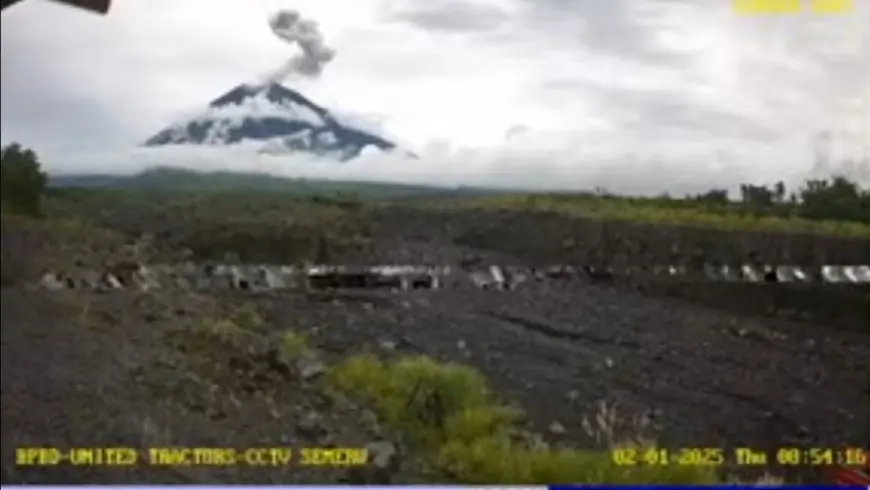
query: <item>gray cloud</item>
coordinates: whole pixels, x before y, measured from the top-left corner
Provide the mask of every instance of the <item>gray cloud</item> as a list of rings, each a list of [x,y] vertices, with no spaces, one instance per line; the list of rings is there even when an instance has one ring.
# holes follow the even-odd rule
[[[407,23],[423,29],[440,32],[455,33],[489,31],[497,29],[502,26],[510,20],[509,14],[497,6],[477,3],[467,0],[443,0],[439,2],[419,2],[404,4],[386,15],[386,20]]]
[[[861,119],[860,109],[845,106],[870,86],[870,3],[859,1],[860,12],[832,18],[748,19],[729,17],[727,9],[692,0],[361,0],[351,5],[337,0],[331,5],[306,7],[305,13],[318,20],[331,43],[341,53],[320,78],[287,82],[316,101],[340,111],[384,115],[379,125],[423,148],[438,146],[449,161],[416,162],[417,177],[497,182],[573,183],[587,187],[598,184],[614,189],[700,188],[727,179],[777,176],[812,164],[812,135],[829,128],[839,149],[843,125]],[[287,47],[273,40],[262,24],[268,6],[224,0],[161,1],[125,0],[108,18],[95,20],[45,2],[29,2],[4,15],[2,26],[2,138],[56,151],[61,165],[94,161],[113,169],[120,157],[65,159],[74,152],[137,142],[187,109],[198,107],[235,85],[267,71],[287,57]],[[405,163],[388,168],[401,178]],[[535,139],[549,130],[559,136]],[[484,149],[463,153],[463,147]],[[234,156],[239,165],[253,165]]]
[[[690,102],[683,93],[657,90],[643,91],[639,90],[627,91],[611,87],[596,86],[585,89],[593,103],[602,110],[608,110],[612,117],[627,130],[645,130],[663,133],[678,131],[705,132],[715,136],[762,142],[774,141],[781,136],[777,131],[747,116],[717,108]]]
[[[48,146],[91,150],[104,148],[107,140],[122,140],[129,137],[131,128],[99,100],[98,94],[88,93],[88,88],[64,82],[39,49],[3,42],[0,46],[2,57],[2,104],[0,110],[3,144],[15,141],[38,148]]]
[[[686,61],[686,55],[661,48],[654,37],[662,27],[658,17],[661,8],[680,6],[682,1],[645,0],[641,2],[629,0],[521,0],[527,4],[527,21],[532,29],[541,29],[551,33],[555,30],[561,31],[561,35],[572,39],[574,43],[600,53],[626,60],[633,60],[645,63],[677,65]]]

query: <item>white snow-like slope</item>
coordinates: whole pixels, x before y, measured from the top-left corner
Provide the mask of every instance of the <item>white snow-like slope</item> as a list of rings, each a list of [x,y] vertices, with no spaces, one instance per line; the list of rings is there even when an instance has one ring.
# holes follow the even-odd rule
[[[357,157],[364,151],[391,151],[396,147],[393,143],[377,135],[338,121],[328,110],[312,102],[299,93],[277,84],[271,84],[261,87],[241,85],[211,102],[209,106],[199,113],[159,132],[146,141],[145,146],[184,145],[230,145],[240,143],[260,142],[262,153],[277,154],[304,152],[340,160],[347,160]]]

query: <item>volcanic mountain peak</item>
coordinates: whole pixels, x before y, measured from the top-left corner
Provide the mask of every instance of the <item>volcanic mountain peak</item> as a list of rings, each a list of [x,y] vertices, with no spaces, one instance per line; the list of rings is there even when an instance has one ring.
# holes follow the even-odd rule
[[[395,149],[395,144],[381,137],[341,123],[334,118],[327,109],[311,101],[298,92],[278,84],[272,83],[264,86],[240,85],[212,101],[202,115],[165,129],[148,139],[145,146],[159,146],[180,144],[209,145],[226,145],[252,141],[262,143],[261,152],[275,154],[303,152],[345,160],[352,159],[368,148],[386,151]]]
[[[243,84],[236,87],[211,102],[208,107],[216,109],[232,106],[244,105],[254,100],[258,100],[282,107],[303,106],[323,117],[329,118],[328,110],[311,101],[298,92],[276,83],[271,83],[266,85],[255,85]]]

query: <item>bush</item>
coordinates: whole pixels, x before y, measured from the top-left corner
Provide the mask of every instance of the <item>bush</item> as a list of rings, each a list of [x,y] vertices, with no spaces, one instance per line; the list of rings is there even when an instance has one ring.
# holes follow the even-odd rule
[[[718,479],[714,469],[694,466],[622,466],[615,464],[608,450],[584,450],[549,447],[531,444],[521,436],[525,433],[520,426],[522,412],[496,402],[482,375],[472,368],[455,364],[440,364],[427,357],[408,357],[385,363],[370,355],[360,355],[348,359],[331,370],[328,380],[339,389],[361,398],[372,405],[386,423],[403,434],[411,445],[433,454],[438,478],[460,483],[541,484],[567,483],[698,484],[717,483]]]
[[[47,184],[47,176],[42,170],[37,156],[32,150],[22,148],[17,142],[0,149],[0,196],[3,211],[15,214],[22,214],[32,216],[40,216],[42,212],[41,203]]]
[[[647,223],[659,225],[684,225],[732,230],[765,230],[804,231],[849,237],[870,237],[870,189],[861,188],[860,183],[841,176],[834,176],[828,179],[806,181],[801,188],[791,193],[781,181],[772,186],[741,184],[741,195],[738,201],[729,200],[726,190],[714,189],[702,194],[681,199],[661,196],[655,198],[592,194],[586,193],[508,194],[482,196],[457,201],[460,205],[496,209],[533,209],[595,219]]]
[[[800,215],[806,218],[819,220],[828,219],[834,219],[849,220],[859,222],[870,223],[870,190],[862,190],[857,183],[841,176],[836,176],[831,180],[808,180],[800,191],[801,198]]]

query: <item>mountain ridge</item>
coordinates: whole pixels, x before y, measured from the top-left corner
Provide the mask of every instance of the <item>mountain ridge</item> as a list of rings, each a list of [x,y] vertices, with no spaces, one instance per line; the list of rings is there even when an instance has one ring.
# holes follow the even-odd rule
[[[475,194],[488,194],[494,191],[469,187],[450,188],[417,184],[297,178],[279,176],[259,172],[203,171],[171,166],[156,166],[131,175],[105,174],[49,174],[49,187],[53,189],[101,189],[122,191],[173,192],[195,193],[200,192],[273,192],[302,195],[338,192],[346,192],[375,197],[412,197],[453,196]]]

